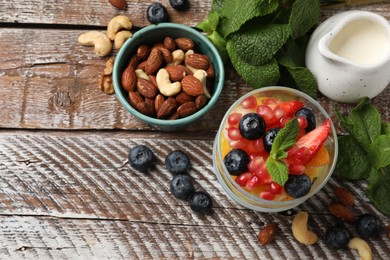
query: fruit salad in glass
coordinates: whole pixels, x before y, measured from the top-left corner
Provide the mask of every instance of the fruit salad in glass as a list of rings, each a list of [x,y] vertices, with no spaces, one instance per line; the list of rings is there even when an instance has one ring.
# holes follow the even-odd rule
[[[314,194],[326,183],[333,171],[337,156],[337,136],[333,125],[327,113],[315,100],[303,93],[294,89],[283,87],[265,87],[251,92],[237,100],[227,112],[221,124],[215,140],[213,152],[213,161],[218,180],[231,197],[244,206],[261,211],[282,211],[298,205]]]

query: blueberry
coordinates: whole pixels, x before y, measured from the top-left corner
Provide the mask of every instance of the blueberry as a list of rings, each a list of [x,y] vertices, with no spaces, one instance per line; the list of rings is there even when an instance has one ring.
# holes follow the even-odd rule
[[[165,166],[168,171],[173,174],[185,173],[188,169],[189,168],[190,160],[188,156],[183,152],[179,150],[175,150],[168,155],[165,160]]]
[[[285,189],[287,193],[291,196],[295,198],[299,198],[304,196],[309,193],[309,192],[311,188],[311,183],[310,178],[305,174],[301,174],[303,175],[289,175],[289,177],[284,186]]]
[[[247,166],[250,161],[250,159],[248,155],[245,151],[238,149],[232,149],[224,158],[224,163],[230,175],[238,175],[247,171],[248,170]]]
[[[303,107],[294,114],[297,116],[302,116],[306,118],[308,124],[306,128],[305,127],[305,132],[307,133],[311,131],[316,128],[316,121],[315,117],[313,113],[310,109]]]
[[[201,191],[197,191],[193,193],[192,194],[189,198],[189,200],[190,208],[194,211],[198,213],[203,214],[205,215],[210,213],[212,208],[212,200],[209,194]]]
[[[151,149],[144,145],[139,145],[130,149],[128,157],[129,161],[129,163],[134,169],[145,172],[146,171],[154,166],[154,163],[155,157]]]
[[[173,177],[173,178],[170,183],[170,190],[174,197],[175,197],[182,200],[186,200],[195,190],[193,182],[191,177],[187,174],[178,174]]]
[[[169,0],[170,5],[175,9],[181,11],[187,10],[188,9],[190,5],[189,6],[189,1],[187,0]]]
[[[271,128],[265,133],[263,139],[264,149],[268,152],[270,152],[275,138],[279,132],[281,128]]]
[[[259,115],[255,113],[249,113],[244,115],[241,119],[239,123],[239,129],[241,136],[249,140],[255,140],[261,138],[264,134],[266,126],[265,123],[264,119]]]
[[[155,24],[159,23],[168,22],[169,20],[169,16],[167,11],[165,7],[160,3],[152,3],[147,9],[147,20],[151,23]]]
[[[366,213],[367,214],[362,214],[358,219],[356,225],[356,230],[359,236],[366,239],[374,236],[378,234],[379,234],[381,225],[379,220],[376,216]]]
[[[350,239],[350,235],[348,229],[342,224],[338,224],[336,225],[331,227],[327,229],[326,233],[325,238],[326,243],[332,248],[337,249],[345,248],[348,244]]]

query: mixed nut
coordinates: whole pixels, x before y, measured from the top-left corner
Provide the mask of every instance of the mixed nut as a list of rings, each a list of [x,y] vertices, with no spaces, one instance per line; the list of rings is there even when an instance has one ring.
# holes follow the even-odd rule
[[[174,119],[186,117],[196,112],[207,104],[211,96],[210,91],[214,77],[214,71],[213,66],[208,56],[195,52],[196,48],[195,44],[192,39],[183,37],[175,39],[167,35],[163,41],[150,46],[145,44],[139,46],[136,53],[130,59],[128,65],[123,72],[121,76],[121,86],[128,94],[129,103],[142,114],[160,119]]]

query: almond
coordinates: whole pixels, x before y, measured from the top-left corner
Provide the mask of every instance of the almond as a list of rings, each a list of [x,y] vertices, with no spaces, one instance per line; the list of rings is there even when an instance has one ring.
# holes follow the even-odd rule
[[[139,93],[143,96],[147,98],[152,98],[152,99],[156,97],[158,93],[158,89],[155,87],[151,81],[143,79],[144,78],[137,78],[137,89]]]
[[[182,118],[190,115],[196,112],[197,110],[197,106],[196,108],[195,102],[194,102],[190,101],[192,102],[187,102],[183,104],[178,107],[177,112],[180,118]]]
[[[144,71],[145,71],[147,61],[141,61],[143,62],[139,63],[137,67],[135,68],[140,69]]]
[[[158,87],[156,79],[156,76],[153,75],[149,75],[149,78],[152,83],[153,83],[156,88]]]
[[[172,37],[168,36],[167,35],[164,39],[164,40],[163,44],[165,48],[166,48],[171,52],[172,52],[176,49],[176,45],[175,41]]]
[[[193,49],[194,47],[194,43],[191,39],[182,37],[184,38],[177,38],[176,37],[175,42],[178,48],[182,49],[183,51],[187,51]]]
[[[194,99],[194,97],[192,96],[190,96],[183,92],[181,92],[175,96],[175,99],[178,104],[181,105],[187,102],[193,101]]]
[[[209,78],[214,78],[215,74],[214,68],[211,62],[209,62],[209,65],[206,71],[208,79]]]
[[[164,96],[162,94],[158,94],[155,99],[154,101],[155,111],[159,111],[162,104],[165,100]]]
[[[277,230],[277,226],[275,223],[271,223],[267,225],[259,232],[258,237],[258,239],[261,245],[266,245],[274,241],[276,234]]]
[[[138,103],[136,107],[139,112],[145,115],[149,116],[153,116],[154,112],[153,108],[148,104],[144,102],[140,102],[142,103]]]
[[[163,62],[163,55],[161,51],[159,49],[153,48],[146,62],[145,69],[146,74],[155,74],[161,66]]]
[[[354,196],[348,189],[340,187],[334,187],[333,190],[334,193],[339,202],[340,202],[347,207],[349,207],[353,206],[355,202],[355,198]]]
[[[135,73],[135,69],[132,67],[127,67],[122,74],[121,79],[121,84],[123,88],[127,91],[134,91],[136,86],[137,78]]]
[[[175,112],[177,105],[177,104],[174,98],[170,97],[169,97],[161,104],[160,108],[157,112],[157,118],[162,119],[162,118],[166,118],[173,114]]]
[[[181,65],[176,65],[174,66],[168,66],[165,68],[167,71],[169,75],[169,79],[174,82],[175,81],[180,81],[184,78],[183,77],[187,75],[187,69],[185,66]]]
[[[151,48],[147,45],[140,45],[137,50],[137,56],[142,60],[146,60],[148,57],[151,51]]]
[[[134,69],[137,68],[138,65],[140,61],[138,56],[136,55],[134,55],[130,60],[128,65],[126,66],[129,67],[133,67]]]
[[[131,105],[135,108],[137,108],[137,104],[145,101],[143,99],[141,96],[138,92],[133,91],[129,91],[129,101]]]
[[[177,111],[169,117],[168,120],[175,120],[179,118],[179,116],[177,112]]]
[[[150,109],[152,112],[153,117],[156,113],[155,106],[155,99],[149,98],[145,98],[145,102],[147,105],[149,110]]]
[[[352,211],[348,208],[343,205],[344,204],[338,203],[332,203],[328,208],[331,213],[338,218],[347,222],[355,222],[356,218]]]
[[[209,66],[209,58],[205,55],[197,53],[193,53],[195,54],[190,54],[185,57],[185,64],[193,68],[198,69],[207,70]]]
[[[124,10],[125,8],[126,10],[127,5],[125,0],[109,0],[109,1],[112,5],[118,9]]]
[[[171,63],[173,61],[173,57],[171,52],[166,48],[162,46],[160,47],[155,47],[162,52],[163,58],[166,63]]]
[[[205,106],[208,102],[208,98],[204,95],[200,95],[196,97],[195,102],[196,107],[198,110]]]
[[[199,79],[198,79],[191,75],[187,75],[182,79],[181,84],[183,92],[191,96],[196,96],[204,94],[204,92],[202,84]]]

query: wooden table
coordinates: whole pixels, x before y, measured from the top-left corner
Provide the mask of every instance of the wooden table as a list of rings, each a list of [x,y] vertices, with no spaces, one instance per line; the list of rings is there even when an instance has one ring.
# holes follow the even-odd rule
[[[314,197],[295,209],[310,212],[310,227],[321,236],[319,242],[312,246],[301,245],[292,237],[291,224],[293,216],[277,213],[259,213],[243,208],[232,201],[221,188],[213,171],[211,154],[214,136],[224,113],[233,101],[251,89],[237,75],[231,67],[227,66],[225,87],[218,103],[198,124],[190,126],[186,131],[175,133],[159,132],[138,121],[123,109],[114,95],[103,94],[96,85],[107,58],[97,57],[91,48],[80,46],[76,41],[80,34],[90,29],[104,30],[109,20],[119,14],[129,15],[137,28],[147,26],[146,9],[152,1],[128,1],[128,8],[124,11],[117,10],[104,0],[64,1],[49,0],[21,1],[0,0],[0,227],[0,259],[231,259],[282,259],[311,258],[345,259],[358,258],[357,251],[328,249],[323,239],[326,228],[337,222],[326,208],[335,199],[331,187],[338,185],[349,188],[358,199],[353,211],[358,215],[366,212],[378,215],[384,225],[390,224],[389,219],[376,210],[365,195],[366,182],[350,182],[334,178]],[[210,216],[202,216],[192,212],[187,204],[174,198],[169,191],[170,175],[163,166],[164,157],[175,148],[189,153],[193,164],[189,174],[195,179],[197,187],[210,193],[214,201],[214,213]],[[157,168],[149,175],[139,174],[127,165],[128,149],[138,144],[145,144],[152,148],[158,157]],[[180,13],[171,9],[167,0],[162,0],[174,22],[192,26],[204,19],[211,7],[211,1],[193,1],[190,11]],[[381,3],[348,7],[323,7],[321,20],[343,10],[356,9],[373,11],[390,19],[390,3],[386,0]],[[384,233],[379,237],[369,240],[375,259],[388,259],[390,252],[390,240]],[[279,230],[275,242],[262,247],[257,240],[257,233],[269,222],[277,223]],[[390,120],[390,87],[374,99],[386,122]],[[335,103],[325,98],[317,98],[332,116]],[[341,105],[343,111],[349,111],[351,106]]]

